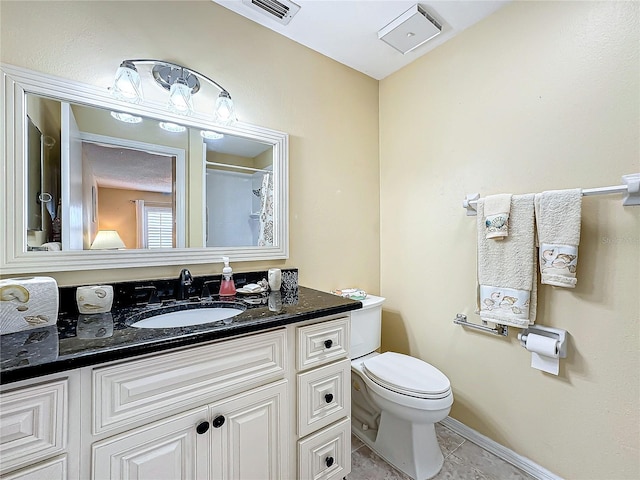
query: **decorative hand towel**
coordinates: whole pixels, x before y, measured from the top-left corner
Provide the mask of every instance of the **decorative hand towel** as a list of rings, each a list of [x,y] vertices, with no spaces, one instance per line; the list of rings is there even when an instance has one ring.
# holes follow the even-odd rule
[[[488,240],[485,235],[484,210],[484,199],[479,199],[477,204],[478,256],[478,312],[482,320],[524,328],[534,323],[536,316],[537,288],[537,258],[534,237],[534,194],[514,195],[511,202],[509,236],[499,242]]]
[[[500,240],[508,236],[508,226],[512,195],[510,194],[500,194],[496,195],[487,196],[484,201],[484,214],[486,238]]]
[[[581,189],[572,189],[541,192],[535,196],[535,210],[538,238],[540,261],[541,283],[563,287],[574,288],[577,282],[576,273],[581,224],[581,210],[582,194]]]

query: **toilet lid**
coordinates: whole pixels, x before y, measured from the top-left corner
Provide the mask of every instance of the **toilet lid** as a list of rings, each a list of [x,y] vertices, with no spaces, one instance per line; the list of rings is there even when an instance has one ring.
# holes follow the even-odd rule
[[[393,352],[387,352],[368,359],[363,362],[363,371],[373,381],[386,388],[395,392],[420,398],[436,399],[446,397],[450,392],[450,383],[448,378],[436,368],[420,359]]]

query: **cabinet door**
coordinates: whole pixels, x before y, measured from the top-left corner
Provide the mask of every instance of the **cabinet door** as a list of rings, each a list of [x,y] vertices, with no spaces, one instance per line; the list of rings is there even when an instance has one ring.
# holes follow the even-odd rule
[[[202,423],[207,421],[208,410],[206,406],[156,422],[149,426],[132,430],[96,443],[92,447],[92,480],[188,480],[207,479],[208,461],[209,435],[206,430],[199,434],[196,428]]]
[[[289,477],[288,466],[289,433],[287,397],[287,381],[282,381],[258,388],[211,405],[210,409],[212,444],[212,480],[280,480]]]

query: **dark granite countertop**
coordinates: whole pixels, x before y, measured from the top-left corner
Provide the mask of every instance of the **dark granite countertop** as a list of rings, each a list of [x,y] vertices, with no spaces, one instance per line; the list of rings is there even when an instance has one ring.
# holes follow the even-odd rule
[[[48,374],[169,349],[202,343],[330,315],[342,313],[361,308],[361,303],[324,292],[300,286],[294,292],[273,296],[270,303],[268,294],[248,297],[235,297],[230,301],[241,302],[248,308],[244,312],[232,318],[231,323],[227,324],[222,321],[207,324],[176,328],[144,329],[131,327],[132,319],[149,317],[148,311],[160,305],[115,307],[108,314],[81,315],[70,312],[62,312],[58,318],[57,325],[2,335],[0,339],[0,383],[4,384]]]

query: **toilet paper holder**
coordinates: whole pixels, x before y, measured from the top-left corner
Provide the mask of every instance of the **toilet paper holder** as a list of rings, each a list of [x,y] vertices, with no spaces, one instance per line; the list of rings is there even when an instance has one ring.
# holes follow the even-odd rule
[[[567,354],[567,338],[568,332],[565,330],[539,325],[534,325],[525,329],[520,333],[518,333],[517,337],[523,347],[526,348],[526,342],[528,334],[534,334],[555,339],[559,342],[558,349],[559,358],[566,358]]]

